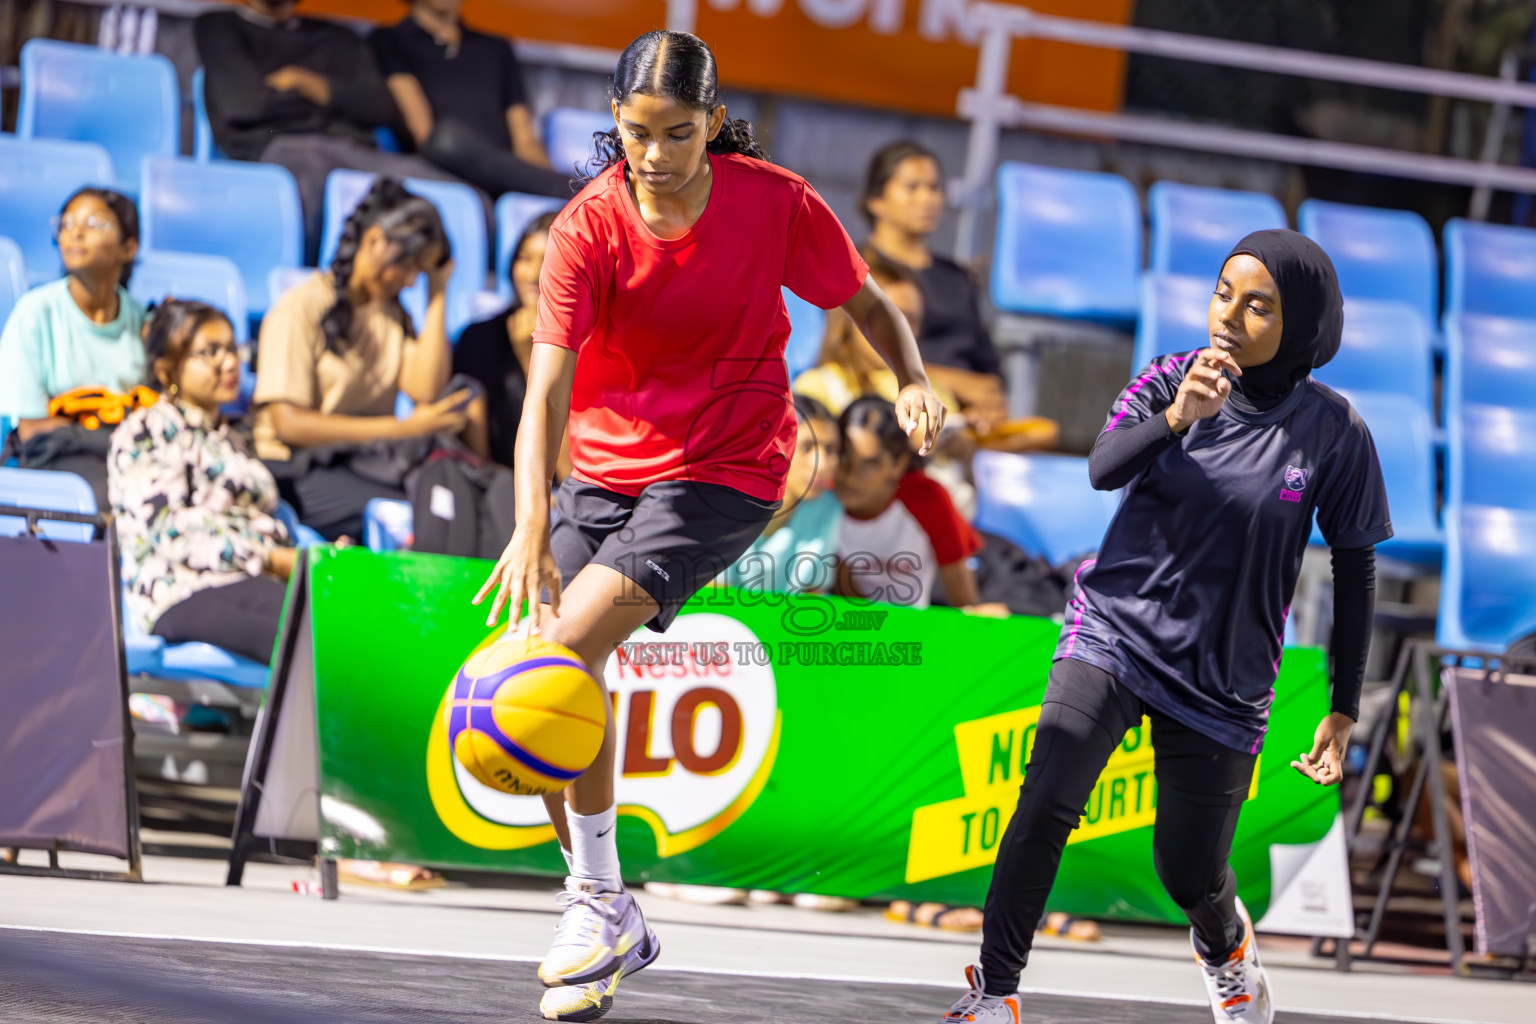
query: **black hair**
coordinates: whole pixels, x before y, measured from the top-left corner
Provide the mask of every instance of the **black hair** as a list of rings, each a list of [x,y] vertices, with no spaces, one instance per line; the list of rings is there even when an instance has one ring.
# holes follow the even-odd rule
[[[356,253],[367,228],[378,226],[395,250],[390,257],[390,263],[416,258],[434,246],[440,249],[442,262],[451,257],[451,247],[436,207],[428,200],[408,192],[397,177],[380,176],[346,221],[329,271],[337,298],[321,321],[328,351],[339,352],[346,346],[354,315],[349,288]],[[410,336],[415,334],[414,326],[395,295],[388,310]]]
[[[822,420],[837,423],[837,417],[833,415],[829,408],[819,400],[811,396],[799,393],[792,394],[794,408],[800,421],[808,423],[814,420]]]
[[[900,424],[894,404],[876,395],[865,394],[853,400],[844,410],[838,420],[845,451],[849,450],[847,435],[851,427],[865,428],[875,434],[883,449],[899,462],[906,455],[909,460],[905,466],[909,470],[922,466],[927,460],[912,447],[911,439]]]
[[[689,33],[657,29],[637,37],[620,55],[610,87],[610,98],[621,105],[634,94],[665,97],[690,110],[709,112],[721,105],[718,89],[717,66],[713,53],[701,39]],[[726,118],[717,136],[707,144],[707,151],[718,154],[734,153],[766,161],[768,157],[757,142],[752,125],[747,120]],[[593,133],[596,156],[589,161],[583,179],[588,180],[626,158],[618,127]]]
[[[87,196],[95,198],[107,206],[118,223],[122,240],[138,242],[140,238],[139,219],[135,202],[126,195],[111,189],[88,186],[79,189],[69,196],[61,207],[59,214],[61,218],[72,204],[79,198]],[[131,278],[134,263],[131,259],[123,266],[118,284],[126,289]]]
[[[155,372],[157,363],[164,360],[179,368],[186,356],[186,349],[201,328],[208,323],[221,320],[229,324],[229,318],[222,310],[201,301],[169,298],[152,307],[143,327],[143,339],[147,360],[149,386],[157,390],[163,390],[166,383],[159,380]]]
[[[548,232],[557,216],[558,211],[551,210],[544,213],[533,219],[523,230],[511,250],[511,258],[508,263],[508,279],[510,284],[512,270],[525,243],[536,234]],[[512,290],[513,298],[512,309],[520,308],[522,301],[518,298],[515,285]]]
[[[872,156],[866,172],[866,178],[857,200],[858,210],[872,227],[876,219],[869,206],[871,200],[883,196],[890,181],[901,164],[909,159],[919,158],[933,161],[939,168],[942,177],[942,165],[937,156],[933,151],[917,142],[909,140],[899,140],[883,147]]]

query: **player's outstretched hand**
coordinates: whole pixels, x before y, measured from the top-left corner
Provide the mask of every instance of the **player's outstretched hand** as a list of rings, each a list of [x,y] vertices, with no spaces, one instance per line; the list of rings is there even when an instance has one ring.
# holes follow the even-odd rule
[[[1171,428],[1177,433],[1182,433],[1200,419],[1215,415],[1224,404],[1231,391],[1231,381],[1223,374],[1224,369],[1239,378],[1243,373],[1229,353],[1213,347],[1201,351],[1187,372],[1165,414]]]
[[[516,629],[524,613],[524,602],[532,620],[530,635],[538,634],[541,624],[540,619],[541,589],[549,589],[551,614],[558,614],[561,594],[561,577],[550,547],[548,526],[526,527],[519,524],[491,574],[472,602],[478,606],[494,586],[496,593],[487,622],[487,626],[495,626],[504,607],[511,601],[509,627]]]
[[[1299,761],[1292,761],[1291,766],[1317,783],[1323,785],[1336,785],[1342,780],[1344,756],[1348,746],[1354,720],[1343,714],[1335,712],[1324,718],[1316,730],[1312,752],[1302,754]]]
[[[919,454],[925,456],[933,450],[944,423],[945,407],[929,389],[919,384],[910,384],[900,391],[895,405],[898,421],[910,438],[920,428],[923,432],[923,439]]]

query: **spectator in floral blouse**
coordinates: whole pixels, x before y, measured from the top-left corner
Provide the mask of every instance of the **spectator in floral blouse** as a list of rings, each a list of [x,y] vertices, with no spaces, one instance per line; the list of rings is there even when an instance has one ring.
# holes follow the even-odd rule
[[[171,299],[156,309],[145,330],[145,344],[152,377],[162,396],[154,405],[131,412],[115,432],[108,461],[110,501],[115,512],[130,610],[143,628],[172,642],[203,641],[263,663],[271,658],[294,553],[291,539],[275,517],[279,492],[271,473],[219,413],[239,393],[240,363],[230,322],[222,312],[204,303]]]

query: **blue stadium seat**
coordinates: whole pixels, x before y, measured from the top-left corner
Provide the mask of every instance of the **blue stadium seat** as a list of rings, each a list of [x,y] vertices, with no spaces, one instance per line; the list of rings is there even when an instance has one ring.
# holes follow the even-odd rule
[[[1446,319],[1465,313],[1517,318],[1536,319],[1536,230],[1522,227],[1470,222],[1457,217],[1446,222],[1443,233],[1446,265]]]
[[[1314,376],[1329,387],[1354,393],[1385,392],[1400,394],[1413,399],[1433,418],[1434,339],[1429,326],[1414,308],[1403,303],[1362,299],[1347,299],[1345,303],[1343,338],[1338,353],[1329,363],[1315,371]]]
[[[300,523],[296,510],[287,501],[280,501],[276,517],[287,529],[290,537],[294,539],[296,546],[303,547],[308,547],[328,544],[326,540],[314,530]]]
[[[17,124],[17,137],[95,142],[111,153],[119,189],[137,195],[141,158],[150,153],[174,156],[180,147],[180,101],[174,65],[163,55],[121,56],[95,47],[35,38],[23,45],[20,58],[21,84]]]
[[[1215,282],[1215,277],[1180,276],[1148,272],[1142,279],[1140,315],[1137,322],[1132,370],[1133,377],[1159,355],[1203,348],[1209,345],[1208,315]]]
[[[1149,270],[1161,274],[1189,275],[1214,281],[1233,245],[1253,231],[1289,226],[1281,204],[1270,194],[1194,186],[1159,180],[1147,191],[1151,226]]]
[[[1536,322],[1465,314],[1447,319],[1446,406],[1449,469],[1445,518],[1447,540],[1437,638],[1444,646],[1496,650],[1536,627],[1536,396]]]
[[[610,131],[616,126],[610,111],[594,111],[577,108],[556,108],[549,111],[543,119],[544,142],[553,169],[562,173],[571,172],[579,175],[586,173],[588,163],[595,154],[594,133]]]
[[[1439,260],[1433,235],[1425,219],[1414,212],[1357,206],[1309,199],[1298,208],[1298,224],[1302,232],[1315,241],[1331,256],[1344,297],[1399,301],[1412,305],[1432,328],[1439,322]]]
[[[1412,396],[1384,391],[1342,391],[1370,429],[1385,482],[1394,536],[1376,547],[1383,556],[1419,566],[1440,568],[1445,540],[1437,512],[1436,458],[1433,420],[1427,407]]]
[[[133,657],[129,658],[129,674],[148,674],[165,679],[212,679],[238,688],[261,689],[266,688],[269,677],[269,664],[251,660],[206,643],[164,644],[153,667],[147,665],[136,668]]]
[[[487,255],[486,229],[482,203],[470,186],[452,182],[409,178],[403,182],[408,190],[432,202],[438,210],[449,239],[455,266],[447,297],[447,327],[450,338],[454,338],[471,320],[471,297],[483,286]],[[321,266],[328,266],[336,250],[346,220],[371,187],[376,175],[352,170],[335,170],[328,175],[325,196],[325,215],[321,246]],[[401,301],[419,330],[426,310],[426,281],[424,275],[401,295]]]
[[[205,93],[206,81],[205,69],[199,65],[192,74],[190,83],[194,112],[194,131],[193,158],[199,162],[208,162],[215,159],[224,159],[224,155],[213,138],[210,122],[208,118]]]
[[[243,344],[249,339],[249,318],[245,289],[238,266],[222,256],[142,249],[135,264],[129,288],[130,293],[142,303],[160,302],[169,297],[206,302],[223,311],[230,319],[237,342]]]
[[[791,382],[801,373],[815,365],[820,353],[826,327],[826,311],[800,298],[788,289],[783,288],[783,296],[790,323],[790,336],[787,342],[785,356]]]
[[[513,297],[509,275],[515,247],[528,224],[547,211],[560,210],[565,202],[557,198],[516,193],[505,193],[496,201],[495,210],[497,255],[496,260],[496,290],[509,304]]]
[[[991,279],[991,297],[997,309],[1009,312],[1123,323],[1135,321],[1139,308],[1138,285],[1142,262],[1142,218],[1138,199],[1132,184],[1120,175],[1058,169],[1019,163],[1003,163],[997,171],[998,216]]]
[[[72,473],[14,468],[0,468],[0,504],[33,509],[95,515],[97,511],[94,493],[84,478]],[[42,537],[55,541],[88,542],[95,531],[92,525],[79,523],[39,521],[39,532]],[[26,532],[26,520],[16,516],[2,516],[0,520],[0,536],[20,536]]]
[[[0,328],[3,326],[17,300],[28,288],[24,257],[18,245],[9,238],[0,236]]]
[[[1119,501],[1116,493],[1095,491],[1090,485],[1086,458],[1052,455],[1023,455],[979,450],[974,457],[973,472],[977,495],[975,526],[1011,540],[1031,555],[1040,555],[1053,565],[1061,565],[1097,550]]]
[[[142,241],[144,248],[221,256],[233,260],[241,274],[251,315],[261,317],[272,304],[268,275],[273,267],[299,265],[303,259],[303,223],[297,186],[290,172],[276,165],[229,161],[207,163],[153,156],[144,161],[140,206]]]
[[[1536,321],[1467,314],[1446,319],[1447,339],[1446,421],[1451,422],[1460,406],[1480,404],[1536,410]]]
[[[393,499],[373,498],[366,503],[364,515],[364,543],[371,551],[384,552],[405,549],[410,545],[413,532],[413,512],[411,504],[407,501]]]
[[[112,161],[107,151],[95,143],[0,138],[0,234],[13,240],[22,252],[30,286],[44,283],[62,276],[62,265],[52,232],[51,218],[59,213],[66,199],[83,185],[112,186],[114,179]]]
[[[1450,486],[1446,510],[1447,544],[1437,631],[1438,642],[1447,647],[1501,650],[1517,637],[1536,629],[1536,412],[1488,405],[1461,405],[1448,423]]]

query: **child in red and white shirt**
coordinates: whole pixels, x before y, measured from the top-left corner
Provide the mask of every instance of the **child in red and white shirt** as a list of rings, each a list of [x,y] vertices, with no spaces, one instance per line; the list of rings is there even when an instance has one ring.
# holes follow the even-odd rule
[[[952,606],[991,611],[979,602],[978,586],[967,559],[982,548],[981,536],[963,518],[942,485],[925,474],[891,403],[876,396],[864,396],[849,404],[840,418],[843,442],[836,487],[846,513],[839,534],[839,593],[887,603],[925,609],[931,602],[934,582],[939,579]]]

